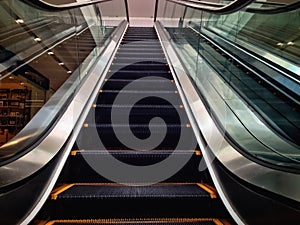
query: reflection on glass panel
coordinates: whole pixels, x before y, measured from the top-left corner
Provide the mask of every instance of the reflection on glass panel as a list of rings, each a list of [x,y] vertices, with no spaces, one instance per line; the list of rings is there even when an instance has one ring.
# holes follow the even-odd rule
[[[241,11],[226,15],[217,15],[187,7],[182,16],[172,17],[167,13],[158,14],[158,19],[165,28],[170,36],[177,53],[188,74],[192,79],[200,94],[205,101],[210,111],[229,136],[234,141],[246,152],[264,161],[279,165],[284,165],[288,167],[299,168],[300,123],[300,109],[298,101],[300,89],[299,82],[294,82],[288,88],[284,82],[277,84],[278,80],[290,79],[283,73],[277,72],[275,81],[267,76],[274,75],[256,67],[258,62],[256,58],[244,57],[233,46],[241,46],[246,48],[250,45],[288,61],[299,67],[299,31],[300,26],[299,11],[291,11],[286,13],[270,15],[256,14]],[[159,5],[159,12],[163,12],[162,8],[169,9],[163,5]],[[293,76],[294,80],[299,80],[298,76]],[[291,95],[284,93],[290,91]],[[169,22],[171,17],[173,23]],[[225,39],[230,42],[221,41]],[[278,62],[274,61],[274,66]]]
[[[0,2],[0,99],[0,143],[1,149],[5,149],[7,142],[14,137],[18,139],[18,133],[30,122],[39,111],[59,90],[61,99],[49,114],[39,126],[38,130],[31,131],[37,139],[53,121],[70,96],[75,92],[78,85],[106,46],[114,29],[124,20],[126,14],[123,0],[114,0],[103,4],[92,5],[65,11],[51,12],[34,8],[18,0],[6,0]],[[68,91],[61,88],[67,81],[71,82]],[[106,14],[105,21],[102,14]],[[119,10],[113,11],[116,6]],[[107,9],[111,12],[108,16]]]
[[[257,14],[240,11],[236,13],[228,15],[211,15],[208,22],[205,27],[213,31],[230,40],[237,42],[243,47],[247,47],[248,44],[258,47],[293,63],[299,66],[300,46],[299,40],[300,34],[300,17],[299,10],[295,10],[289,12],[273,14]]]
[[[47,79],[36,71],[29,67],[28,66],[26,71],[19,70],[2,80],[1,79],[0,100],[0,143],[3,144],[7,142],[19,132],[29,121],[33,117],[46,101],[46,91],[49,87],[49,80]]]

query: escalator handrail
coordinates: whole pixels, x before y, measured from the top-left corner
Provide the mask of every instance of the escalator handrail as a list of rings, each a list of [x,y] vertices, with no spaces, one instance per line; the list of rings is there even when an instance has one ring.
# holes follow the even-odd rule
[[[233,13],[247,6],[255,1],[256,0],[236,0],[231,3],[227,4],[222,4],[216,3],[214,4],[210,2],[200,1],[202,2],[196,3],[191,1],[175,0],[166,0],[168,1],[185,6],[205,11],[216,14],[228,14]]]
[[[46,2],[42,0],[21,0],[27,4],[32,6],[41,10],[52,11],[60,11],[72,9],[86,6],[103,3],[108,2],[113,0],[93,0],[82,2],[78,2],[63,4],[53,4]],[[128,5],[127,0],[125,0],[125,11],[127,20],[129,23],[129,18]]]
[[[50,11],[59,11],[71,9],[95,4],[100,3],[108,2],[113,0],[94,0],[82,2],[78,2],[63,4],[53,4],[46,2],[42,0],[21,0],[24,2],[39,9]]]
[[[269,8],[246,8],[245,11],[247,12],[261,14],[274,14],[287,12],[299,9],[300,7],[300,1],[298,1],[288,4],[286,4],[282,6]]]
[[[300,7],[300,1],[296,1],[292,3],[288,4],[278,4],[276,5],[282,5],[278,7],[266,8],[250,8],[252,7],[244,8],[247,6],[251,4],[252,3],[267,4],[269,3],[260,2],[253,0],[252,2],[251,0],[247,1],[242,1],[236,0],[231,3],[228,4],[216,3],[201,1],[188,0],[182,1],[184,0],[168,0],[168,1],[196,9],[205,11],[216,14],[228,14],[233,13],[239,10],[241,10],[252,13],[263,14],[271,14],[282,13],[290,11],[299,9]]]
[[[33,143],[30,151],[22,152],[11,160],[11,155],[0,167],[0,189],[17,183],[27,178],[41,169],[59,152],[72,133],[77,120],[79,119],[84,109],[85,104],[93,91],[96,91],[91,87],[96,86],[95,80],[99,79],[99,72],[102,73],[106,68],[105,64],[97,66],[97,62],[104,62],[109,61],[111,57],[111,53],[116,47],[120,40],[121,35],[127,27],[127,23],[124,19],[113,33],[110,43],[106,47],[94,66],[72,96],[66,107],[63,111],[61,109],[56,113],[61,114],[52,127],[46,127],[51,130],[44,135],[38,143]],[[43,119],[45,115],[51,111],[61,96],[56,92],[56,97],[48,102],[44,110],[35,115],[40,115],[30,128],[39,125],[39,119]],[[71,79],[64,83],[66,87],[74,85]],[[32,128],[27,130],[28,135],[32,132]],[[12,145],[16,144],[19,140],[15,140],[14,143],[8,142]],[[15,171],[9,173],[7,171]],[[20,137],[20,139],[27,137]]]
[[[278,167],[272,166],[268,163],[263,163],[259,160],[241,153],[241,151],[237,151],[236,144],[231,141],[230,138],[223,138],[229,136],[221,130],[218,124],[215,120],[211,110],[203,100],[204,99],[199,93],[188,76],[182,63],[176,51],[172,46],[172,39],[164,29],[159,20],[156,24],[162,35],[161,39],[170,61],[176,61],[176,66],[172,67],[174,71],[175,77],[183,93],[189,93],[187,94],[183,94],[184,103],[186,100],[186,110],[191,116],[191,121],[192,127],[196,127],[195,132],[199,144],[210,173],[215,174],[215,169],[212,165],[216,159],[228,169],[233,174],[245,181],[256,186],[296,201],[300,201],[297,189],[299,187],[300,177],[299,171],[292,171],[288,172],[280,166]],[[215,182],[218,182],[218,177],[213,177]],[[268,181],[277,181],[273,183]],[[225,200],[227,201],[224,195]]]

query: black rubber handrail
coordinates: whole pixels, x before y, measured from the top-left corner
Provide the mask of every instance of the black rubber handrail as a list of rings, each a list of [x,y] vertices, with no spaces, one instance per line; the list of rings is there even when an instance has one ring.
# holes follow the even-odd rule
[[[286,4],[282,6],[269,8],[246,8],[245,11],[253,13],[262,14],[274,14],[287,12],[295,10],[300,9],[300,1],[298,1],[288,4]]]
[[[92,5],[97,3],[101,3],[111,1],[113,0],[94,0],[82,2],[78,2],[63,4],[53,4],[46,2],[42,0],[21,0],[24,2],[34,7],[42,10],[53,11],[59,11],[71,9],[85,6]]]
[[[254,2],[256,3],[266,5],[276,5],[279,6],[277,5],[283,6],[281,5],[286,5],[286,3],[276,2],[272,2],[268,1],[268,2],[257,0]]]
[[[242,9],[245,7],[251,4],[251,3],[266,4],[270,4],[267,2],[263,2],[252,0],[243,1],[235,0],[228,4],[218,3],[209,2],[193,0],[168,0],[168,1],[196,9],[207,11],[211,13],[218,14],[228,14],[233,13],[239,10],[243,10],[247,12],[261,14],[271,14],[282,13],[290,11],[299,9],[300,7],[300,1],[298,1],[288,4],[276,4],[273,2],[270,3],[273,5],[280,5],[279,7],[265,8],[248,8]]]
[[[254,2],[256,0],[236,0],[228,4],[224,4],[207,2],[203,1],[199,2],[197,2],[190,0],[185,1],[183,0],[168,0],[168,1],[185,6],[201,10],[216,14],[228,14],[233,13],[241,9]]]

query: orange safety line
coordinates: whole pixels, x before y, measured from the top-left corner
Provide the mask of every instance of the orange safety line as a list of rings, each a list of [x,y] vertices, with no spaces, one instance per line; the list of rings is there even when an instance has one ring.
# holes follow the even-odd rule
[[[231,225],[231,224],[228,220],[224,219],[218,219],[221,223],[223,225]]]
[[[201,151],[199,150],[195,150],[195,154],[198,156],[201,156]]]
[[[217,198],[217,194],[216,190],[209,187],[201,183],[197,183],[198,186],[210,194],[210,197],[214,199],[215,198]]]
[[[76,156],[77,154],[78,153],[84,151],[82,150],[72,150],[70,153],[71,156]]]
[[[215,188],[208,184],[202,184],[204,185],[215,192],[216,194],[217,192],[217,190]]]
[[[38,220],[34,222],[34,224],[39,225],[52,225],[56,222],[54,221],[46,221]]]
[[[51,196],[51,200],[56,200],[59,194],[60,194],[70,188],[76,184],[65,184],[58,188],[53,191],[52,190]]]
[[[50,221],[46,223],[43,224],[45,225],[53,225],[57,222],[59,221],[52,220],[54,221]],[[40,225],[42,225],[41,223]]]
[[[217,225],[224,225],[224,223],[218,219],[213,219],[213,222]]]

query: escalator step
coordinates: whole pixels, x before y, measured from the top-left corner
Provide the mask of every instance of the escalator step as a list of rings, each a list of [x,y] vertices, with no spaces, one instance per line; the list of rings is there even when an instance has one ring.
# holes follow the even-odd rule
[[[171,90],[175,91],[176,87],[173,80],[170,80],[157,77],[157,79],[151,78],[152,79],[147,78],[134,80],[118,79],[106,79],[101,89],[105,89],[110,90],[108,89],[117,90],[122,90],[127,84],[126,90],[146,90],[144,91],[151,90],[158,90],[156,91],[163,90]]]
[[[158,201],[161,199],[198,199],[206,198],[213,199],[218,197],[215,190],[209,188],[205,189],[203,188],[203,184],[189,183],[162,183],[149,186],[127,186],[113,183],[109,184],[107,183],[105,184],[98,183],[94,184],[73,184],[60,187],[51,194],[52,200],[67,199],[134,199],[153,199]]]
[[[133,57],[142,59],[147,58],[157,58],[164,57],[162,50],[158,52],[159,51],[153,51],[152,49],[152,52],[144,52],[140,51],[135,53],[131,51],[126,51],[126,49],[122,50],[124,51],[118,51],[117,55],[116,53],[117,60],[120,57],[129,57],[129,58]]]
[[[95,225],[108,224],[129,225],[229,225],[229,222],[211,218],[154,218],[150,219],[142,218],[140,219],[106,219],[84,220],[62,220],[50,221],[47,223],[43,223],[46,225],[76,225],[80,224],[85,225]]]
[[[115,183],[102,183],[82,184],[71,184],[63,185],[54,190],[51,195],[52,203],[49,207],[53,214],[53,219],[62,218],[75,219],[106,218],[136,218],[167,217],[195,217],[225,217],[224,213],[220,209],[222,206],[215,190],[205,184],[197,183],[162,183],[144,186],[128,186]]]
[[[121,63],[119,64],[125,63],[129,64],[129,65],[134,63],[145,62],[146,60],[147,64],[163,63],[167,63],[166,58],[162,57],[141,57],[135,56],[137,57],[131,56],[131,57],[129,56],[125,57],[117,56],[113,59],[116,60],[113,62],[117,63]]]
[[[137,71],[131,70],[133,71],[127,70],[121,70],[117,72],[113,73],[114,72],[109,72],[108,75],[109,78],[118,79],[138,79],[143,78],[149,76],[153,76],[162,77],[167,79],[171,79],[172,77],[170,73],[169,74],[167,69],[160,71],[159,70],[149,71]],[[163,67],[166,68],[166,66]]]
[[[123,41],[141,41],[158,43],[157,37],[153,35],[145,36],[137,36],[129,35],[125,35]]]
[[[94,123],[106,123],[111,122],[112,112],[115,113],[112,115],[125,118],[126,115],[129,120],[129,123],[148,123],[153,117],[158,117],[165,121],[166,124],[173,123],[189,124],[189,121],[183,109],[182,105],[176,105],[174,106],[170,104],[168,105],[160,105],[140,104],[141,103],[132,105],[116,104],[95,104],[92,106],[96,109],[90,111],[84,123]]]
[[[159,123],[151,124],[149,125],[148,123],[144,124],[91,124],[85,124],[83,125],[87,128],[85,129],[92,128],[99,128],[98,133],[105,134],[110,134],[114,131],[118,131],[120,133],[127,133],[130,127],[131,131],[137,135],[139,134],[147,136],[152,134],[154,133],[163,134],[165,133],[164,128],[168,129],[168,134],[175,134],[175,135],[179,133],[184,129],[190,129],[190,124],[183,125],[181,124],[167,124],[163,122]]]
[[[102,104],[96,105],[96,104],[92,107],[94,107],[101,110],[108,110],[110,111],[112,107],[118,108],[120,110],[124,109],[125,110],[126,110],[133,107],[142,111],[142,112],[137,111],[136,113],[137,115],[141,114],[143,115],[159,113],[162,111],[166,110],[166,113],[172,113],[168,111],[174,109],[178,110],[182,109],[182,105],[175,105],[177,106],[169,105],[163,105],[139,104],[133,105],[135,106],[129,105],[124,105],[126,104],[121,105],[113,104],[115,105],[107,104]],[[143,110],[147,110],[148,111],[143,111]]]
[[[120,150],[90,150],[87,149],[83,150],[72,151],[60,176],[59,183],[88,183],[111,182],[106,178],[102,176],[102,174],[98,173],[90,166],[90,162],[102,162],[107,160],[112,157],[113,157],[120,162],[126,163],[127,165],[140,166],[144,166],[153,165],[171,157],[174,164],[182,166],[179,171],[173,173],[165,182],[198,182],[203,178],[204,180],[203,174],[197,169],[202,158],[201,152],[198,150],[193,151],[189,150],[173,150],[162,149],[146,151]],[[138,180],[131,176],[129,177],[124,177],[121,183],[143,183],[147,180]],[[182,159],[183,157],[188,158],[184,165],[182,165]]]
[[[153,48],[136,48],[132,47],[132,48],[128,46],[128,47],[123,46],[123,47],[118,50],[117,53],[118,54],[126,54],[124,53],[133,54],[143,54],[141,53],[150,54],[152,53],[157,54],[163,54],[163,51],[161,47]]]
[[[148,104],[153,105],[164,105],[168,104],[177,105],[182,105],[182,104],[181,100],[176,92],[177,91],[150,91],[152,90],[144,91],[138,91],[140,90],[133,91],[121,90],[123,91],[115,90],[99,90],[99,94],[96,101],[96,104],[117,104],[132,105],[133,103],[132,99],[147,99],[144,101]],[[118,99],[122,99],[122,102],[113,102],[117,99],[115,98],[118,97]]]
[[[169,67],[164,63],[156,61],[157,62],[151,62],[143,61],[141,62],[137,62],[129,64],[127,63],[118,63],[114,62],[111,66],[109,70],[114,72],[121,71],[126,70],[124,71],[131,70],[141,72],[148,71],[146,72],[159,71],[164,71],[168,72],[169,71]]]
[[[123,44],[121,43],[119,50],[119,51],[126,50],[133,50],[140,51],[140,52],[144,50],[148,51],[153,50],[162,50],[161,46],[157,44],[153,45],[154,44],[148,45],[147,43],[143,42],[134,42],[134,44]]]
[[[158,139],[162,139],[156,148],[165,149],[177,148],[178,146],[182,146],[179,148],[190,149],[195,149],[195,138],[193,135],[193,131],[190,127],[189,124],[185,125],[177,124],[165,124],[162,120],[162,123],[150,124],[113,124],[84,124],[85,128],[81,130],[76,140],[84,147],[82,148],[92,149],[96,149],[100,142],[104,145],[106,149],[114,149],[112,148],[121,149],[128,149],[127,144],[120,140],[120,135],[125,138],[132,138],[134,137],[141,140],[132,143],[132,146],[137,149],[152,149],[154,144],[147,141],[146,138]]]
[[[124,40],[126,39],[122,40],[121,45],[122,46],[124,45],[133,46],[133,45],[137,47],[140,46],[155,46],[159,47],[160,45],[159,41],[153,40],[148,40],[132,39]]]

